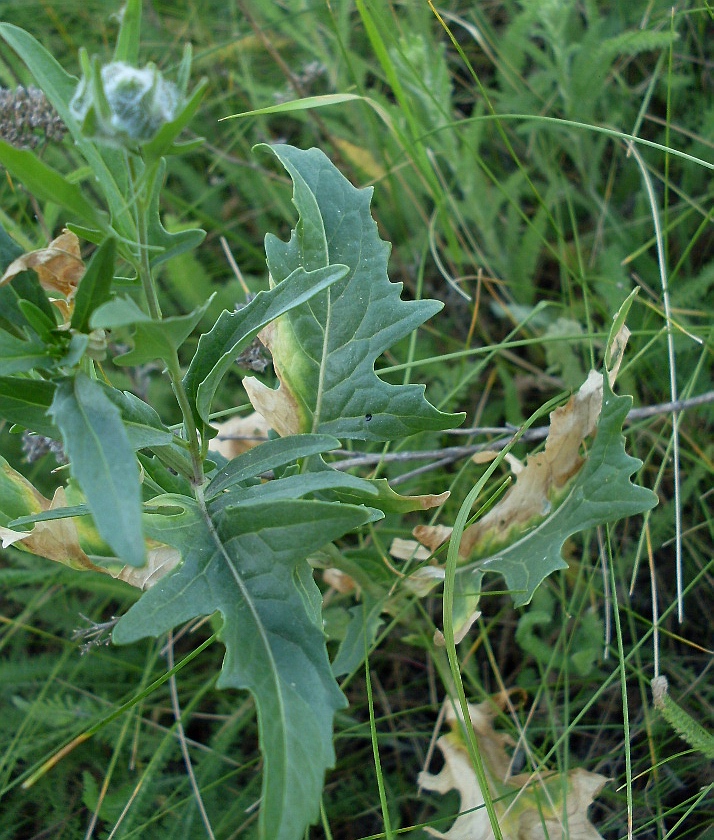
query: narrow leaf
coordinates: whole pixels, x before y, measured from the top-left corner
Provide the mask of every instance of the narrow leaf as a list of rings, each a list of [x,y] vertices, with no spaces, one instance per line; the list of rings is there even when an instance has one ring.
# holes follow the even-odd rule
[[[197,86],[176,118],[162,126],[154,138],[144,146],[143,153],[146,160],[158,158],[170,154],[174,151],[185,151],[184,144],[174,144],[175,140],[190,122],[197,110],[208,87],[208,82],[205,78]],[[193,147],[196,141],[189,141]]]
[[[70,182],[60,173],[49,166],[29,150],[17,149],[0,139],[0,162],[9,172],[20,180],[32,195],[43,201],[50,201],[75,215],[85,223],[93,227],[104,227],[101,215],[85,197],[80,187]]]
[[[74,310],[71,321],[71,327],[80,332],[87,332],[89,328],[89,320],[92,314],[97,307],[109,300],[111,287],[114,277],[114,269],[116,253],[116,239],[108,238],[94,253],[79,284],[75,298]]]
[[[296,474],[263,483],[257,483],[248,487],[236,487],[218,496],[211,505],[211,513],[223,512],[229,508],[250,503],[302,498],[306,496],[327,491],[352,491],[355,495],[360,494],[363,499],[376,495],[377,491],[366,481],[358,477],[333,471],[326,471],[317,473]],[[329,500],[333,501],[332,494]]]
[[[37,338],[26,340],[19,339],[4,331],[0,331],[0,375],[5,376],[16,373],[28,371],[38,367],[45,367],[49,361],[45,344]]]
[[[464,416],[444,414],[425,401],[423,385],[391,385],[379,379],[374,370],[375,360],[398,340],[406,336],[443,307],[436,301],[402,301],[400,284],[390,283],[387,274],[388,244],[380,239],[369,210],[372,189],[358,190],[349,183],[319,149],[304,151],[285,145],[268,147],[286,168],[294,183],[293,202],[299,211],[299,221],[287,244],[270,235],[265,240],[269,268],[277,289],[297,269],[312,271],[337,263],[348,265],[348,275],[304,306],[279,319],[260,335],[271,353],[281,385],[275,392],[251,377],[243,381],[254,406],[281,436],[305,432],[333,434],[338,437],[381,441],[405,437],[420,430],[451,428]]]
[[[301,458],[335,449],[340,445],[339,439],[326,435],[302,435],[292,437],[270,440],[234,458],[214,476],[205,491],[206,498],[210,499],[234,485],[286,465]]]
[[[140,488],[138,467],[119,410],[111,401],[97,382],[80,373],[74,379],[66,379],[58,384],[50,412],[61,432],[65,450],[70,458],[72,473],[80,484],[101,536],[124,562],[136,566],[142,565],[146,557],[142,529]]]
[[[142,0],[128,0],[121,12],[121,23],[114,54],[114,60],[136,65],[138,60],[141,26]]]
[[[288,113],[333,105],[358,100],[363,100],[364,97],[354,94],[329,94],[325,95],[307,97],[262,108],[222,117],[220,121],[263,115]]]

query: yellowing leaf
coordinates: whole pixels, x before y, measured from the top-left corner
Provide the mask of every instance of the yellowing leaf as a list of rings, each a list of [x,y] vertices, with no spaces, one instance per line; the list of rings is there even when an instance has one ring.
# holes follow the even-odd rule
[[[66,299],[71,300],[84,273],[85,267],[81,257],[78,237],[73,233],[65,229],[62,234],[51,242],[47,248],[36,250],[20,256],[10,264],[0,280],[0,286],[8,283],[18,274],[27,270],[35,271],[43,288],[49,292],[60,292]]]
[[[459,554],[467,559],[475,548],[480,552],[485,544],[506,544],[513,530],[522,531],[530,522],[548,515],[559,493],[578,472],[584,462],[579,450],[583,442],[595,430],[602,406],[603,388],[603,375],[592,370],[586,381],[567,403],[551,413],[549,431],[544,451],[528,458],[526,465],[518,471],[516,483],[485,516],[464,531]],[[420,543],[433,551],[449,538],[451,530],[442,526],[417,526],[413,533]]]
[[[31,532],[15,531],[5,527],[0,527],[3,548],[14,545],[32,553],[63,564],[78,570],[107,571],[92,563],[80,545],[76,526],[72,518],[64,518],[36,522]],[[67,507],[67,503],[64,488],[57,488],[51,503],[35,490],[36,507],[27,514]],[[22,476],[16,473],[17,478],[26,481]]]
[[[178,564],[180,556],[176,549],[154,540],[147,540],[147,562],[143,567],[126,566],[102,554],[108,548],[100,539],[93,521],[90,517],[63,517],[37,521],[29,532],[16,530],[0,525],[0,542],[3,548],[13,545],[17,548],[81,571],[92,571],[111,575],[143,590],[152,586]],[[25,478],[0,457],[0,521],[8,522],[14,519],[84,504],[84,498],[75,486],[57,488],[51,501],[46,498]],[[100,552],[106,565],[100,566],[93,563],[87,551],[93,556]]]
[[[387,174],[385,169],[363,145],[357,145],[343,138],[337,137],[332,137],[333,143],[348,160],[364,172],[372,181],[381,181],[385,179]]]
[[[284,437],[297,434],[305,430],[301,428],[301,415],[296,399],[285,381],[281,368],[275,364],[275,370],[281,386],[277,389],[271,389],[254,377],[244,377],[243,384],[249,399],[256,411],[264,418],[268,427],[273,429],[279,436]],[[273,321],[259,333],[260,340],[274,358],[280,358],[281,354],[290,355],[290,350],[280,350],[281,337]]]
[[[503,840],[594,840],[603,839],[587,817],[589,805],[605,784],[606,778],[579,768],[564,775],[551,771],[510,775],[511,759],[504,747],[513,743],[509,736],[493,729],[493,720],[499,708],[506,703],[502,696],[476,705],[469,704],[469,713],[488,781],[490,795],[493,799]],[[437,776],[423,771],[419,776],[419,786],[442,794],[456,788],[461,798],[460,808],[462,812],[446,834],[427,827],[432,836],[446,840],[494,840],[494,835],[484,803],[484,796],[477,779],[451,702],[447,700],[446,717],[453,731],[437,739],[437,745],[443,754],[445,765]]]
[[[137,567],[129,565],[124,566],[121,571],[113,576],[139,589],[147,590],[172,570],[180,562],[181,556],[180,552],[171,546],[148,540],[147,561],[143,567]]]

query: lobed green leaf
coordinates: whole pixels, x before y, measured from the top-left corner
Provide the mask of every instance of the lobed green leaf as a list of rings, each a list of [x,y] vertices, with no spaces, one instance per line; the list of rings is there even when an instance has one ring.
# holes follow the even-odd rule
[[[295,270],[312,271],[339,263],[350,267],[345,277],[319,296],[275,322],[269,346],[281,384],[278,394],[297,407],[296,431],[332,434],[337,437],[380,441],[401,438],[422,430],[450,428],[462,420],[464,416],[441,413],[424,399],[424,385],[391,385],[379,379],[374,370],[375,360],[398,340],[406,336],[443,307],[436,301],[403,301],[400,297],[402,285],[389,282],[387,274],[388,243],[381,240],[369,211],[372,189],[359,190],[351,185],[319,149],[301,150],[280,144],[269,148],[288,171],[294,183],[293,200],[300,218],[287,244],[269,234],[265,239],[268,265],[277,290]]]
[[[482,579],[487,572],[496,572],[503,576],[516,606],[522,606],[530,602],[536,589],[549,574],[568,567],[562,556],[562,546],[569,537],[586,529],[645,512],[657,504],[657,496],[649,489],[633,484],[630,479],[643,463],[625,452],[622,425],[632,404],[631,396],[614,396],[606,375],[603,384],[603,403],[596,436],[585,463],[578,473],[555,511],[524,532],[521,537],[493,555],[467,563],[456,569],[454,607],[454,626],[458,629],[473,615],[479,599]]]
[[[380,515],[375,511],[354,506],[302,500],[280,501],[229,509],[225,514],[209,520],[193,501],[179,495],[156,498],[156,504],[177,506],[182,510],[174,516],[146,516],[148,535],[180,550],[183,563],[152,587],[119,621],[112,635],[116,643],[128,643],[146,636],[156,636],[194,617],[220,612],[224,622],[220,635],[227,650],[218,686],[247,689],[255,696],[264,764],[259,834],[261,840],[300,840],[309,824],[317,819],[325,770],[334,764],[332,725],[335,712],[347,703],[333,680],[323,634],[311,607],[320,597],[304,558],[328,542]]]

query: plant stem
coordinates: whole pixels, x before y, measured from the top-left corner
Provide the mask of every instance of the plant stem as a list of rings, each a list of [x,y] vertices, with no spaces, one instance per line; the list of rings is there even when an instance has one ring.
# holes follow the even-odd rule
[[[154,164],[151,169],[139,176],[136,170],[135,160],[129,155],[129,169],[136,200],[138,240],[139,251],[138,258],[138,273],[146,297],[149,313],[154,321],[162,321],[162,315],[149,257],[148,210],[148,197],[151,193],[154,179],[157,175],[158,164]],[[181,412],[193,470],[192,482],[195,487],[200,487],[204,480],[203,464],[199,435],[183,383],[179,359],[176,349],[172,348],[169,357],[164,359],[173,390]]]
[[[193,475],[192,482],[196,488],[200,488],[204,480],[203,463],[198,432],[183,383],[178,356],[174,349],[170,359],[165,360],[174,393],[182,414],[193,467]]]
[[[150,314],[153,320],[160,321],[162,317],[159,301],[150,265],[149,252],[147,206],[147,196],[150,191],[147,187],[156,175],[156,167],[152,173],[145,173],[144,176],[148,174],[152,177],[144,177],[138,175],[135,161],[130,152],[127,157],[137,211],[138,251],[138,272]]]

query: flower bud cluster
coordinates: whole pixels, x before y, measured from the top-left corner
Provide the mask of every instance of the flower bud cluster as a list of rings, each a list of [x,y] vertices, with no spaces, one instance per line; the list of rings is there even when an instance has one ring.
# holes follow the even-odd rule
[[[60,142],[66,133],[66,127],[42,91],[32,86],[26,88],[21,86],[13,90],[0,88],[0,138],[10,144],[18,148],[34,148],[43,140]]]

